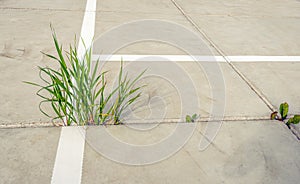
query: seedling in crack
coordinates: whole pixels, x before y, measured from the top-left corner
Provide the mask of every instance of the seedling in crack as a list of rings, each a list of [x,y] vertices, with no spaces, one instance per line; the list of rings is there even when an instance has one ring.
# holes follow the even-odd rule
[[[281,103],[280,106],[279,111],[280,117],[278,116],[278,112],[276,111],[272,113],[271,114],[270,118],[271,120],[275,120],[284,121],[287,117],[289,109],[289,106],[287,102],[283,102],[285,103]]]
[[[285,102],[281,104],[279,110],[281,117],[282,122],[284,120],[285,120],[288,114],[289,108],[289,106],[287,102]]]
[[[291,125],[289,124],[298,124],[300,121],[300,115],[295,115],[291,118],[290,118],[286,124],[289,126]]]
[[[288,116],[289,108],[289,106],[287,102],[283,102],[285,103],[280,104],[279,113],[280,113],[280,117],[278,116],[278,112],[276,111],[272,113],[271,114],[270,119],[273,120],[278,120],[284,122]],[[300,121],[300,115],[295,115],[289,119],[286,124],[289,128],[291,124],[298,124]]]
[[[186,115],[186,122],[188,123],[195,122],[200,116],[201,115],[193,114],[192,116],[188,115]]]

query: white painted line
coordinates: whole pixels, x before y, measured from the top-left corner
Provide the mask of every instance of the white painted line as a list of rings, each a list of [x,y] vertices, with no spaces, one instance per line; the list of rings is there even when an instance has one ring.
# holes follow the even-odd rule
[[[213,57],[215,56],[193,56],[193,57],[189,55],[93,55],[92,58],[94,60],[100,59],[98,60],[103,61],[119,61],[122,59],[125,61],[193,61],[197,60],[204,61],[212,61],[221,60],[225,62],[224,58],[220,56]]]
[[[95,27],[96,8],[96,6],[97,0],[87,0],[86,9],[81,29],[81,34],[78,46],[77,53],[78,51],[78,56],[79,58],[83,58],[87,49],[88,49],[91,47],[94,35]]]
[[[299,62],[300,60],[300,56],[228,56],[228,57],[231,62],[283,62],[287,61],[292,62]]]
[[[69,183],[76,184],[80,184],[82,175],[83,158],[85,142],[85,136],[86,132],[84,127],[62,127],[54,166],[53,171],[51,183],[54,184],[65,184]],[[78,57],[82,62],[87,49],[90,49],[93,40],[95,27],[96,7],[97,0],[87,0],[85,12],[81,29],[81,34],[77,51]]]
[[[83,157],[85,140],[85,128],[77,126],[72,126],[68,127],[62,127],[56,157],[51,183],[54,184],[67,184],[65,183],[80,184],[81,182],[81,177]]]
[[[226,62],[226,61],[223,56],[205,56],[175,55],[129,55],[125,54],[123,55],[119,54],[117,55],[93,55],[92,58],[94,61],[98,59],[101,61],[119,61],[122,59],[125,61],[193,61],[210,62],[215,61],[222,62]],[[300,56],[226,56],[229,61],[234,62],[287,62],[300,62]]]

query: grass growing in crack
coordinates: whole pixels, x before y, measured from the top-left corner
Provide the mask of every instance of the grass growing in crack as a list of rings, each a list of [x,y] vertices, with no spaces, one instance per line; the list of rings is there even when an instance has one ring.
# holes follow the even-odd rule
[[[105,77],[106,72],[102,72],[98,71],[99,64],[99,60],[97,60],[95,66],[92,68],[92,52],[89,48],[83,58],[78,58],[78,55],[76,47],[70,46],[69,51],[64,54],[62,46],[59,45],[54,29],[51,26],[52,32],[52,36],[58,57],[43,53],[46,56],[58,62],[59,66],[58,70],[48,67],[39,67],[39,75],[44,84],[42,85],[30,82],[24,82],[28,84],[40,87],[36,94],[43,99],[42,100],[39,105],[40,111],[45,115],[52,118],[55,120],[60,119],[64,125],[71,125],[75,124],[80,125],[95,125],[104,124],[108,121],[114,121],[114,124],[120,124],[122,112],[131,104],[141,96],[140,88],[143,86],[132,88],[145,72],[140,73],[137,77],[132,80],[127,77],[127,73],[123,78],[123,62],[122,60],[119,75],[119,81],[118,86],[107,95],[105,95],[105,91],[107,84]],[[44,103],[50,103],[52,108],[55,113],[54,117],[50,116],[49,113],[45,112],[42,107]],[[109,103],[115,94],[117,95],[116,101],[112,103]]]
[[[133,88],[136,84],[138,80],[142,77],[146,70],[145,70],[132,80],[128,77],[128,73],[126,73],[124,77],[123,74],[123,60],[121,60],[121,64],[118,79],[118,94],[112,110],[113,110],[112,114],[114,119],[115,124],[119,124],[120,122],[121,115],[125,109],[127,109],[130,104],[131,104],[139,98],[141,94],[142,93],[138,91],[145,86],[141,86],[134,88]]]

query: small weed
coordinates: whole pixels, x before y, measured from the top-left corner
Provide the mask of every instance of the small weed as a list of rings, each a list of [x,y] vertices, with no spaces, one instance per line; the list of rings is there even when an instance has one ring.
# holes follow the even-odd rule
[[[278,112],[276,111],[272,113],[271,114],[270,119],[272,120],[276,120],[280,121],[285,122],[285,121],[287,118],[289,110],[289,106],[287,102],[285,102],[280,104],[279,112],[280,116],[278,116]],[[286,123],[287,126],[290,127],[290,124],[298,124],[300,121],[300,115],[295,115],[289,119]]]
[[[290,118],[286,124],[289,126],[291,124],[298,124],[300,121],[300,115],[295,115],[291,118]]]
[[[192,116],[188,115],[186,115],[186,122],[188,123],[195,122],[200,116],[201,115],[193,114]]]

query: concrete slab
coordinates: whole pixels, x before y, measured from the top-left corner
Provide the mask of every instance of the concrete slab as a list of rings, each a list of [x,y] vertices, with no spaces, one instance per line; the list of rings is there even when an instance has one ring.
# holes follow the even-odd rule
[[[175,0],[184,10],[186,12],[190,14],[197,14],[200,16],[212,16],[216,17],[220,16],[241,17],[248,16],[260,18],[258,17],[299,17],[299,11],[300,5],[299,1],[295,0],[290,1],[288,0],[272,0],[256,1],[238,0],[228,1],[218,0],[214,1],[206,0]]]
[[[1,129],[0,132],[0,139],[1,137],[0,146],[1,151],[0,156],[0,162],[1,166],[0,171],[0,183],[50,183],[56,154],[56,151],[60,133],[60,128],[21,128],[19,129]]]
[[[7,9],[26,10],[32,10],[57,11],[75,11],[73,10],[80,11],[84,11],[86,2],[85,1],[75,0],[76,1],[68,0],[61,1],[57,0],[52,1],[50,0],[41,1],[31,0],[20,1],[14,0],[6,0],[0,2],[0,9]]]
[[[299,55],[300,46],[299,37],[300,26],[299,22],[300,16],[300,3],[297,1],[261,1],[257,2],[237,1],[226,2],[222,1],[215,1],[211,2],[207,1],[188,0],[190,1],[175,0],[179,5],[208,36],[216,45],[228,55]]]
[[[203,159],[194,155],[198,152],[192,148],[187,148],[197,163],[202,166],[203,169],[208,171],[207,174],[211,173],[213,177],[216,173],[220,173],[220,181],[225,181],[225,183],[295,183],[299,176],[299,160],[295,154],[299,148],[299,143],[294,135],[292,135],[286,125],[273,121],[259,121],[253,122],[249,121],[241,122],[224,123],[217,135],[213,145],[203,152]],[[225,164],[212,164],[211,160],[221,163],[224,158]],[[199,131],[203,134],[202,130]]]
[[[162,0],[153,2],[143,1],[132,1],[128,2],[122,1],[109,1],[99,2],[97,5],[97,10],[102,10],[96,13],[95,40],[114,27],[129,23],[133,21],[139,21],[152,19],[153,20],[168,21],[172,23],[178,24],[179,27],[182,26],[189,30],[190,34],[197,34],[201,40],[203,39],[202,35],[198,33],[195,29],[178,10],[171,1]],[[117,37],[113,37],[112,42],[120,43],[119,48],[115,54],[119,53],[124,54],[188,54],[182,49],[186,49],[177,45],[173,46],[168,43],[163,43],[162,40],[145,40],[135,43],[126,43],[126,45],[121,44],[123,40],[127,40],[123,33]],[[197,47],[197,40],[193,39],[184,39],[187,35],[177,33],[177,36],[182,39],[182,44],[196,45],[193,47]],[[144,25],[140,25],[141,31],[153,32],[157,34],[157,35],[162,34],[162,29],[157,29],[151,30]],[[164,26],[163,31],[168,31],[171,36],[178,29]],[[212,51],[210,52],[217,53],[209,45],[209,43],[203,40]],[[125,34],[126,32],[125,27],[123,29]],[[206,55],[211,55],[211,53],[206,53]],[[139,32],[134,34],[140,34]],[[201,54],[205,56],[205,53]]]
[[[95,146],[90,141],[93,136],[104,138],[97,131],[107,131],[109,135],[129,145],[148,146],[170,139],[174,134],[177,124],[131,124],[119,126],[97,127],[88,127],[87,142],[85,152],[82,183],[247,183],[297,183],[300,178],[300,160],[297,155],[300,149],[298,140],[285,125],[275,121],[236,121],[224,123],[211,146],[203,151],[198,150],[200,141],[205,139],[205,130],[207,123],[198,123],[188,142],[176,154],[154,164],[135,166],[130,166],[109,160],[94,150]],[[79,35],[86,1],[49,1],[37,2],[30,0],[19,2],[12,0],[0,1],[0,28],[1,32],[0,43],[0,105],[0,123],[50,121],[37,110],[39,99],[34,95],[35,89],[20,82],[24,80],[39,82],[36,65],[54,65],[52,61],[42,56],[39,52],[55,53],[52,42],[49,26],[50,21],[56,29],[60,41],[64,44],[72,43],[75,34]],[[213,42],[229,55],[299,55],[300,45],[298,41],[300,28],[299,19],[300,5],[298,1],[277,1],[268,0],[256,2],[240,1],[214,1],[176,0],[184,10],[208,35]],[[169,63],[159,62],[155,64],[149,63],[133,64],[129,69],[134,74],[150,65],[149,73],[154,75],[141,79],[141,82],[151,82],[141,99],[149,102],[137,104],[131,110],[135,112],[130,118],[140,120],[150,118],[158,122],[174,118],[183,118],[187,114],[198,113],[202,116],[209,116],[213,101],[219,103],[210,93],[210,82],[201,67],[192,62],[176,62],[177,70],[173,70]],[[30,128],[26,129],[0,129],[1,146],[0,163],[0,183],[50,183],[59,136],[60,128]],[[118,0],[114,1],[105,0],[97,3],[96,37],[115,26],[131,21],[143,19],[158,19],[176,22],[195,32],[193,27],[174,5],[171,1],[163,0],[150,2],[145,0],[141,1],[136,0],[128,2]],[[284,101],[289,101],[292,113],[298,113],[297,93],[298,64],[290,63],[286,65],[269,63],[251,64],[235,63],[239,70],[259,88],[275,106]],[[233,118],[262,117],[269,116],[270,110],[226,63],[220,63],[221,71],[214,71],[216,75],[222,75],[225,83],[225,98],[220,101],[226,100],[225,115]],[[163,43],[146,41],[129,45],[118,50],[117,54],[187,54],[181,48]],[[126,159],[128,152],[104,141],[104,147],[112,150]],[[114,80],[120,63],[107,63],[106,68],[113,70],[108,76],[109,80]],[[134,149],[129,151],[129,160],[139,160]],[[182,131],[192,128],[196,124],[179,124]],[[177,142],[154,151],[162,152],[172,148]],[[180,100],[180,94],[186,95],[187,103],[183,106]],[[192,45],[197,41],[183,39],[183,41]],[[193,105],[196,100],[200,100],[200,106]],[[286,75],[292,80],[287,84]],[[151,156],[157,152],[145,152]],[[167,76],[159,76],[157,71]],[[158,35],[161,30],[154,30]]]
[[[222,116],[222,113],[216,113],[211,108],[220,109],[224,113],[225,117],[239,118],[246,117],[257,117],[255,118],[269,117],[270,111],[264,103],[226,63],[219,63],[218,68],[214,68],[212,64],[207,63],[185,62],[144,62],[138,61],[134,62],[125,62],[124,67],[126,72],[128,72],[132,78],[145,69],[148,69],[138,84],[139,86],[146,85],[142,90],[142,96],[137,102],[133,104],[132,108],[125,112],[124,121],[165,121],[171,119],[185,119],[186,114],[192,114],[196,113],[203,117],[207,117],[211,116],[215,118]],[[102,71],[109,71],[106,77],[110,85],[116,82],[120,65],[120,62],[106,62]],[[213,69],[219,69],[216,79],[208,78],[208,74],[215,73],[217,70],[209,71],[204,71],[211,66]],[[219,96],[211,91],[213,89],[218,89],[220,93]],[[214,86],[218,82],[218,86]],[[224,92],[223,97],[221,92]]]
[[[21,83],[25,81],[40,82],[38,74],[37,66],[56,66],[55,62],[42,55],[41,51],[46,53],[55,54],[55,50],[49,25],[51,23],[56,30],[59,42],[67,47],[69,43],[73,43],[75,35],[79,35],[83,16],[83,12],[54,11],[5,9],[1,10],[0,27],[1,32],[0,45],[0,69],[1,73],[0,80],[0,85],[1,89],[0,94],[0,123],[25,122],[30,122],[49,121],[49,118],[45,118],[39,111],[38,106],[40,100],[35,94],[38,88]]]
[[[154,14],[148,13],[140,13],[134,12],[136,13],[118,12],[97,12],[96,17],[95,36],[96,40],[103,35],[102,34],[107,32],[117,26],[121,26],[124,24],[129,23],[133,21],[140,21],[146,19],[155,19],[163,21],[170,21],[179,24],[179,26],[184,26],[189,29],[191,32],[195,33],[195,31],[185,19],[181,14],[175,11],[175,14],[162,14],[158,13]],[[119,45],[120,49],[114,54],[157,54],[155,55],[162,54],[186,54],[185,52],[176,46],[173,46],[167,43],[162,43],[160,40],[156,41],[149,41],[145,40],[145,41],[134,43],[130,43],[130,45]],[[121,34],[118,38],[114,38],[114,42],[122,43],[122,40],[126,39]],[[156,32],[160,32],[160,30],[152,30]],[[97,51],[99,55],[102,51]]]
[[[291,124],[290,126],[291,130],[296,137],[300,140],[300,124]]]
[[[300,70],[300,63],[296,62],[297,63],[289,62],[270,62],[248,63],[240,63],[238,62],[233,64],[257,87],[269,100],[273,105],[275,107],[279,108],[280,104],[284,102],[288,102],[290,106],[289,112],[295,114],[300,114],[299,89],[298,81],[300,77],[299,68]]]
[[[195,15],[190,15],[196,23],[221,50],[227,55],[293,55],[299,55],[300,44],[298,40],[300,40],[298,32],[300,31],[299,18],[269,17],[264,17],[260,18],[254,17],[203,17]]]
[[[154,164],[134,166],[123,164],[110,160],[94,150],[94,145],[90,143],[86,144],[82,183],[171,183],[259,183],[296,183],[299,179],[299,167],[300,161],[296,153],[300,151],[297,140],[290,132],[285,125],[273,121],[255,122],[227,122],[223,124],[214,141],[205,151],[198,151],[199,142],[203,137],[203,131],[206,124],[199,124],[196,130],[185,146],[172,156]],[[160,125],[148,131],[132,130],[123,126],[118,126],[106,127],[104,131],[108,131],[112,137],[114,137],[126,144],[133,145],[142,145],[147,146],[157,143],[164,138],[168,139],[169,134],[172,134],[174,126],[169,124],[160,124]],[[91,133],[96,134],[100,132],[91,131],[87,131],[87,138]],[[108,143],[105,147],[110,148],[115,146]],[[191,124],[181,124],[181,126],[194,126]],[[121,155],[123,150],[115,148]],[[131,157],[135,157],[134,150]],[[160,139],[155,139],[157,134]],[[101,129],[105,127],[97,127]]]
[[[146,13],[157,14],[167,14],[170,18],[172,14],[176,14],[180,13],[178,11],[171,1],[165,0],[159,0],[151,2],[144,0],[139,1],[139,0],[126,1],[118,0],[111,1],[107,0],[100,1],[102,2],[97,3],[97,10],[108,12],[121,13],[125,12],[133,14],[137,13],[141,13],[148,14]]]
[[[118,26],[128,22],[144,19],[157,19],[171,21],[178,23],[185,26],[192,31],[196,31],[194,28],[180,12],[173,3],[164,1],[159,3],[155,2],[151,3],[148,8],[143,1],[134,6],[135,2],[126,3],[117,1],[118,2],[100,3],[97,4],[97,9],[103,10],[103,12],[97,12],[95,35],[97,41],[97,36],[104,34],[115,26]],[[255,116],[257,117],[268,116],[270,112],[266,106],[262,102],[240,78],[225,64],[221,64],[226,79],[226,108],[225,112],[226,116],[233,116],[237,117],[248,116]],[[185,54],[184,49],[164,43],[152,41],[144,41],[127,45],[123,45],[123,40],[128,39],[121,32],[116,39],[111,42],[121,43],[114,54]],[[194,102],[197,98],[201,103],[201,107],[200,114],[206,117],[209,113],[213,99],[211,98],[211,94],[205,92],[209,87],[206,77],[204,73],[200,74],[199,70],[193,68],[193,64],[181,64],[180,65],[188,67],[191,72],[184,72],[192,75],[192,81],[196,84],[202,85],[202,87],[196,87],[198,92],[197,95],[190,95],[189,100]],[[172,93],[177,90],[166,90],[173,88],[152,79],[153,86],[149,87],[146,92],[146,96],[156,95],[158,94],[153,94],[154,89],[160,89],[161,93],[157,96],[164,94],[165,98],[168,94],[168,100],[164,98],[165,102],[155,107],[160,109],[167,106],[168,111],[164,117],[169,118],[185,117],[180,108],[181,106],[176,98],[178,99],[178,94]],[[145,108],[138,107],[142,113],[137,113],[136,116],[140,117],[140,116],[144,117],[150,114],[148,103]],[[118,70],[118,63],[113,66],[108,66],[109,70],[114,71],[113,75],[109,74],[108,77],[114,79]],[[171,79],[177,81],[182,81],[181,86],[185,86],[183,79],[174,71]],[[168,7],[168,11],[157,11],[161,9],[161,4],[165,4],[164,8]],[[199,108],[194,110],[190,106],[189,113],[199,112]],[[96,49],[97,54],[105,54],[103,50],[99,51],[94,46],[94,52]],[[140,7],[138,11],[128,11],[137,6]],[[135,73],[143,67],[138,67],[131,70]],[[161,70],[167,71],[171,69],[166,65]],[[211,46],[207,46],[213,53],[217,53]],[[205,50],[201,55],[212,55]],[[182,42],[187,42],[192,43],[194,41],[182,39]],[[141,64],[145,68],[153,64]],[[245,95],[249,97],[253,100],[247,100],[247,98],[241,98]],[[160,34],[160,30],[154,30],[159,34]],[[160,115],[161,117],[161,112],[155,112]],[[185,92],[189,91],[191,89],[187,89]],[[170,31],[174,31],[172,28]],[[251,105],[248,103],[254,103]]]

